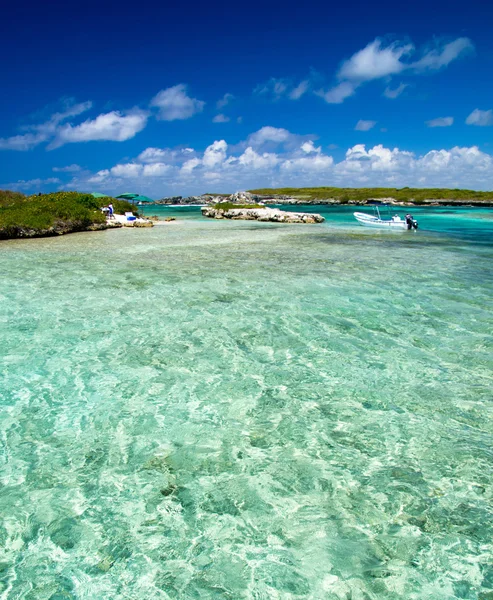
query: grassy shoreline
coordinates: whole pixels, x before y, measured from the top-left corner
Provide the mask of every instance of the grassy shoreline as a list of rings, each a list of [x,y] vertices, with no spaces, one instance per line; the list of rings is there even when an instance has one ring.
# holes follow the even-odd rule
[[[132,211],[134,207],[128,202],[108,197],[96,198],[89,194],[74,192],[57,192],[48,194],[29,196],[16,192],[6,191],[0,191],[0,239],[28,238],[53,236],[76,232],[101,230],[108,228],[106,218],[100,209],[111,202],[116,212]]]

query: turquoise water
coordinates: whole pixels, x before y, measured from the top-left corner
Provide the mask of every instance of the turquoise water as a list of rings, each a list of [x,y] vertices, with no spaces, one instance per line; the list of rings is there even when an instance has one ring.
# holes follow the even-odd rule
[[[493,210],[412,209],[422,228],[416,233],[371,231],[354,224],[350,209],[317,207],[328,219],[323,225],[285,225],[205,220],[196,208],[150,208],[148,214],[177,215],[179,220],[149,229],[127,229],[36,240],[3,242],[0,246],[1,403],[0,422],[0,597],[17,600],[198,598],[251,599],[489,599],[493,597],[493,428],[492,424]]]

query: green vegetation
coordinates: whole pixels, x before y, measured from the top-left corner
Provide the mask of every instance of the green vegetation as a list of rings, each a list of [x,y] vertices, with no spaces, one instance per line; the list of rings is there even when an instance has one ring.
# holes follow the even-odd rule
[[[133,206],[128,202],[107,197],[95,198],[90,194],[74,192],[58,192],[36,196],[26,196],[20,193],[8,191],[0,191],[0,239],[19,237],[32,237],[82,231],[92,228],[103,228],[106,220],[99,208],[112,202],[116,212],[132,211]]]
[[[237,204],[229,202],[222,202],[214,205],[215,209],[225,210],[226,211],[232,209],[250,209],[265,208],[265,205],[255,204]]]
[[[487,202],[493,202],[493,192],[482,192],[470,190],[434,188],[409,188],[405,187],[400,189],[394,188],[348,188],[326,187],[319,187],[315,188],[283,188],[271,189],[267,188],[248,190],[254,194],[269,196],[281,195],[295,198],[309,202],[317,200],[335,199],[344,204],[351,200],[358,201],[364,201],[370,198],[376,199],[391,198],[401,202],[410,202],[421,204],[428,200],[441,200]]]

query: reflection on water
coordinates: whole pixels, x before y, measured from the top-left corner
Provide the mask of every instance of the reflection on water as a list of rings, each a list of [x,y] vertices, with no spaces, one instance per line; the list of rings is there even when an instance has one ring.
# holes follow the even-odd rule
[[[488,598],[493,591],[492,470],[492,222],[468,213],[412,210],[422,228],[413,236],[367,231],[352,222],[350,209],[334,210],[323,225],[262,225],[201,219],[196,209],[184,208],[178,221],[147,229],[110,231],[39,240],[2,242],[1,300],[1,484],[0,493],[2,554],[0,588],[5,598],[287,598]]]

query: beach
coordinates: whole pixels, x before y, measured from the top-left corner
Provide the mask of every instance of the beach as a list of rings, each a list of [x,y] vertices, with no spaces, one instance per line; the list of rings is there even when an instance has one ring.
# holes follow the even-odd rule
[[[40,239],[1,241],[1,437],[2,574],[0,592],[6,598],[131,598],[338,599],[489,598],[493,591],[492,409],[493,229],[491,210],[462,207],[411,209],[421,225],[417,232],[368,231],[356,224],[350,207],[299,207],[324,215],[326,222],[314,225],[223,221],[202,218],[198,207],[149,207],[144,215],[175,216],[177,221],[149,229],[119,229]]]

